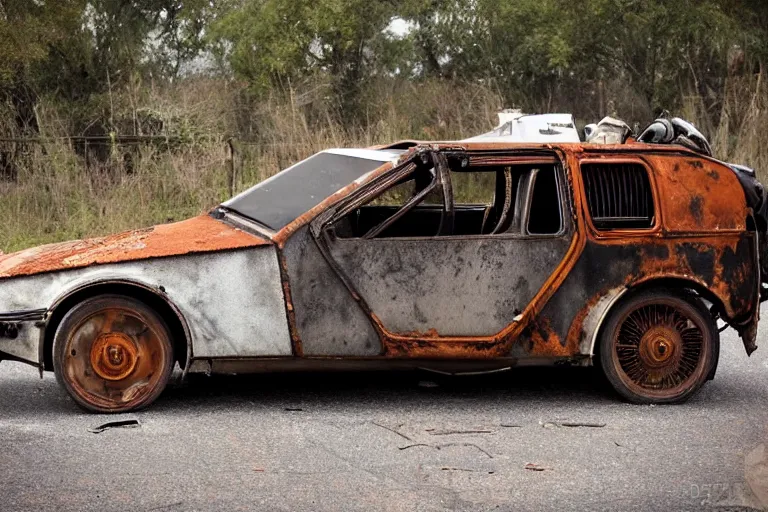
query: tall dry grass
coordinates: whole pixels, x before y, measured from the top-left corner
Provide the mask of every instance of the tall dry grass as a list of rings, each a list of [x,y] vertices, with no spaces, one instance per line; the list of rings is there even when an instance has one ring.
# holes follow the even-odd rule
[[[746,165],[755,169],[763,183],[768,184],[768,84],[762,74],[756,74],[729,79],[726,85],[724,98],[717,112],[707,111],[704,100],[697,96],[686,96],[682,116],[695,124],[710,140],[716,157],[724,161]]]
[[[363,147],[402,139],[453,140],[485,132],[494,124],[497,110],[506,106],[493,88],[445,81],[416,83],[385,80],[366,90],[361,116],[343,124],[322,83],[301,91],[287,91],[254,101],[241,84],[223,79],[194,79],[170,85],[135,84],[103,100],[85,114],[86,127],[77,124],[67,106],[44,99],[38,108],[38,121],[47,142],[20,147],[0,144],[0,151],[13,158],[16,180],[0,180],[0,249],[9,252],[39,244],[99,235],[182,219],[204,212],[229,197],[318,151],[330,147]],[[694,96],[686,97],[681,115],[695,122],[711,140],[719,159],[752,165],[768,183],[768,84],[759,76],[732,79],[719,113],[705,110],[705,102]],[[87,158],[62,136],[80,134],[106,120],[118,127],[119,135],[158,133],[182,138],[180,144],[109,145],[94,158]],[[631,124],[650,120],[633,118],[631,112],[616,112]],[[233,156],[235,175],[231,175]]]
[[[15,180],[0,181],[0,250],[8,252],[39,244],[88,237],[183,219],[208,210],[222,201],[317,151],[331,147],[362,147],[408,138],[431,139],[452,139],[488,131],[502,102],[494,91],[478,86],[441,82],[386,84],[369,91],[364,115],[343,126],[337,111],[326,102],[322,86],[304,92],[290,91],[253,101],[241,85],[225,80],[201,79],[182,82],[171,86],[137,86],[113,95],[90,114],[94,120],[86,125],[89,130],[104,118],[122,129],[120,135],[146,134],[162,121],[161,134],[179,137],[185,142],[169,146],[162,144],[123,145],[109,144],[88,158],[63,136],[79,133],[64,107],[44,99],[37,114],[46,143],[26,145],[21,153],[17,146],[4,148],[14,155]]]
[[[158,152],[149,147],[141,149],[130,174],[120,171],[120,166],[88,169],[67,143],[55,142],[36,148],[19,168],[16,181],[0,183],[0,246],[7,252],[38,244],[86,237],[177,220],[192,216],[221,201],[227,194],[227,177],[223,163],[227,155],[222,145],[198,145],[171,152]]]

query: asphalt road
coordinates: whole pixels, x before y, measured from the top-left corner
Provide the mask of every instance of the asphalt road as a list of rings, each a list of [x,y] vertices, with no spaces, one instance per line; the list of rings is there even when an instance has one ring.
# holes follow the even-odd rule
[[[768,322],[759,336],[762,348],[749,359],[732,330],[724,334],[718,375],[694,399],[681,406],[634,406],[620,402],[592,369],[520,369],[490,376],[445,378],[423,373],[319,374],[205,378],[181,385],[175,383],[147,412],[118,416],[83,414],[59,389],[51,373],[41,381],[35,369],[14,363],[0,363],[0,510],[155,511],[209,510],[700,510],[755,510],[767,504],[768,472],[761,449],[768,438]],[[108,421],[138,419],[139,427],[110,429],[96,435],[88,430]],[[605,426],[557,426],[570,422]]]

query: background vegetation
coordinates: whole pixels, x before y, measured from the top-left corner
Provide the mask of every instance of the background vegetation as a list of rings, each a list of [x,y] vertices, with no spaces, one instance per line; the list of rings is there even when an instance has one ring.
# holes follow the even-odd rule
[[[764,80],[768,51],[768,2],[761,0],[509,0],[149,0],[0,0],[0,248],[9,251],[45,242],[82,237],[184,218],[205,210],[238,191],[319,149],[335,146],[363,146],[405,138],[446,139],[470,136],[489,130],[500,107],[517,107],[529,112],[573,112],[583,124],[612,114],[640,127],[665,109],[694,121],[710,138],[720,157],[768,171],[768,145],[763,141],[768,123],[768,88]]]

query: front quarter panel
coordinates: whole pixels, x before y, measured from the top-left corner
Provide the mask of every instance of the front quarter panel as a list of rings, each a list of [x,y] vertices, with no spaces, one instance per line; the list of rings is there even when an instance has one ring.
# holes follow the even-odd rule
[[[157,291],[179,311],[189,330],[193,356],[206,358],[227,357],[291,356],[292,349],[275,246],[264,246],[248,249],[172,257],[105,265],[3,280],[0,284],[0,323],[3,315],[34,311],[46,311],[73,292],[95,284],[113,282],[131,282]],[[39,320],[22,322],[16,338],[0,337],[0,352],[34,364],[41,364],[41,345],[43,324]]]

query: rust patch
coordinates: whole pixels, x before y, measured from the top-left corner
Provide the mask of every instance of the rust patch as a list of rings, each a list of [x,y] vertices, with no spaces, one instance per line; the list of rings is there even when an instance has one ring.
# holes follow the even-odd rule
[[[566,345],[570,347],[581,347],[584,336],[584,325],[588,317],[592,310],[600,301],[607,292],[606,291],[602,291],[590,298],[585,305],[581,308],[572,321],[566,337]]]
[[[436,339],[441,337],[436,329],[432,328],[424,332],[417,331],[405,332],[401,334],[403,337],[422,338],[434,338]]]
[[[278,256],[280,271],[281,282],[283,290],[286,307],[287,316],[289,331],[293,344],[294,355],[300,357],[304,355],[303,345],[300,337],[298,331],[295,312],[291,293],[290,280],[288,276],[288,272],[287,263],[283,251],[278,249]]]
[[[751,296],[741,297],[738,289],[743,288],[751,291],[752,272],[745,271],[742,264],[734,264],[732,268],[726,269],[722,263],[727,253],[735,254],[742,237],[727,236],[715,237],[695,238],[689,241],[683,240],[666,240],[653,245],[667,245],[669,255],[665,258],[653,257],[646,251],[637,274],[628,276],[626,285],[636,285],[654,279],[674,277],[694,282],[709,290],[723,302],[726,316],[733,318],[743,315]]]
[[[635,247],[638,255],[632,268],[621,281],[610,284],[630,288],[661,279],[675,279],[681,282],[689,282],[689,286],[709,290],[723,305],[723,315],[731,320],[746,317],[756,306],[753,289],[755,276],[751,269],[749,254],[744,255],[750,238],[745,235],[718,236],[663,239],[651,237],[629,240],[625,239],[603,240],[599,245],[620,248]],[[580,347],[583,340],[585,324],[592,310],[610,291],[608,287],[591,296],[575,315],[567,332],[566,343],[567,347]],[[738,252],[741,256],[735,257]]]
[[[206,252],[252,247],[270,244],[269,241],[244,232],[214,219],[206,214],[183,221],[103,237],[45,245],[0,256],[0,278],[29,275],[85,267],[93,265]]]
[[[578,344],[571,344],[567,338],[564,343],[559,336],[551,326],[550,318],[540,317],[531,321],[521,335],[524,339],[527,338],[527,346],[524,345],[527,355],[537,357],[564,357],[576,355],[578,352]]]
[[[647,155],[647,159],[653,168],[665,227],[668,232],[699,233],[710,233],[727,231],[736,232],[745,231],[748,211],[743,190],[736,176],[721,164],[704,158],[686,161],[687,165],[679,166],[677,159],[656,155]]]
[[[689,208],[691,213],[696,221],[697,225],[701,226],[703,222],[703,214],[702,210],[703,202],[703,198],[699,195],[693,195],[691,198]]]

